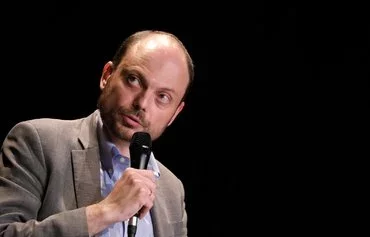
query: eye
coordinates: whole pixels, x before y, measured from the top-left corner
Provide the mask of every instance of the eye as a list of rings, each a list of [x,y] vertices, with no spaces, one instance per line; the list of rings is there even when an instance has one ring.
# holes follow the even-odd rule
[[[168,104],[169,103],[171,99],[169,95],[164,93],[160,93],[158,97],[160,102],[160,103],[164,104]]]
[[[139,78],[135,77],[137,76],[132,75],[128,75],[127,78],[128,83],[135,86],[141,85],[140,84]]]

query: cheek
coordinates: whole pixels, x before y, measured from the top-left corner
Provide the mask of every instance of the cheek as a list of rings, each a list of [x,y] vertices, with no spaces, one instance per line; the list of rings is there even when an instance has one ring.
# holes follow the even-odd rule
[[[163,111],[157,111],[157,116],[152,117],[152,125],[160,129],[167,127],[169,123],[170,122],[172,117],[172,113],[165,113],[164,115]]]
[[[110,93],[109,97],[112,105],[121,106],[123,105],[124,106],[129,104],[131,100],[131,93],[130,95],[129,91],[126,91],[122,88],[114,88]]]

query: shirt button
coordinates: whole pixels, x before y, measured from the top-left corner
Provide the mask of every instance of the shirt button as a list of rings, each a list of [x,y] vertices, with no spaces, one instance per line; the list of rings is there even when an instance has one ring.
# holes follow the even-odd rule
[[[125,158],[123,157],[121,157],[120,160],[121,163],[124,163],[125,162]]]
[[[113,169],[109,169],[109,171],[108,171],[111,175],[113,173]]]

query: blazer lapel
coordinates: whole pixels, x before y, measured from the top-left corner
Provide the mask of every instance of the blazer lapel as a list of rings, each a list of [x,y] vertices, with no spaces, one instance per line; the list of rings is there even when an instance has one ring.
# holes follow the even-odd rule
[[[75,188],[77,203],[77,207],[81,207],[89,205],[97,202],[101,200],[100,181],[99,153],[99,151],[97,147],[84,150],[72,150],[72,156],[73,168],[75,184]]]
[[[154,202],[154,204],[151,210],[151,214],[154,230],[154,236],[164,236],[169,231],[168,229],[167,214],[168,216],[166,209],[166,202],[165,204],[166,199],[163,192],[160,187],[162,186],[158,185],[157,188],[156,194],[156,198]]]
[[[99,111],[97,110],[83,121],[79,130],[78,138],[82,148],[77,148],[76,150],[72,150],[72,158],[74,177],[77,206],[80,207],[86,206],[102,200],[100,182],[100,163],[99,148],[97,134],[97,127],[99,115]]]

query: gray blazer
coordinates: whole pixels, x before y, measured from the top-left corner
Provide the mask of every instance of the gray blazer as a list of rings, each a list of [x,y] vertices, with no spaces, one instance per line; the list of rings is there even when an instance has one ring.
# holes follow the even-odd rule
[[[4,141],[0,155],[0,237],[32,236],[39,237],[64,236],[83,237],[88,236],[85,210],[86,206],[97,202],[101,200],[99,162],[99,148],[97,138],[97,124],[94,118],[96,112],[85,118],[73,120],[39,119],[21,122],[13,127]],[[151,213],[154,229],[155,237],[187,236],[187,215],[185,210],[184,187],[180,180],[158,161],[161,174],[160,178],[157,182],[157,194]]]

